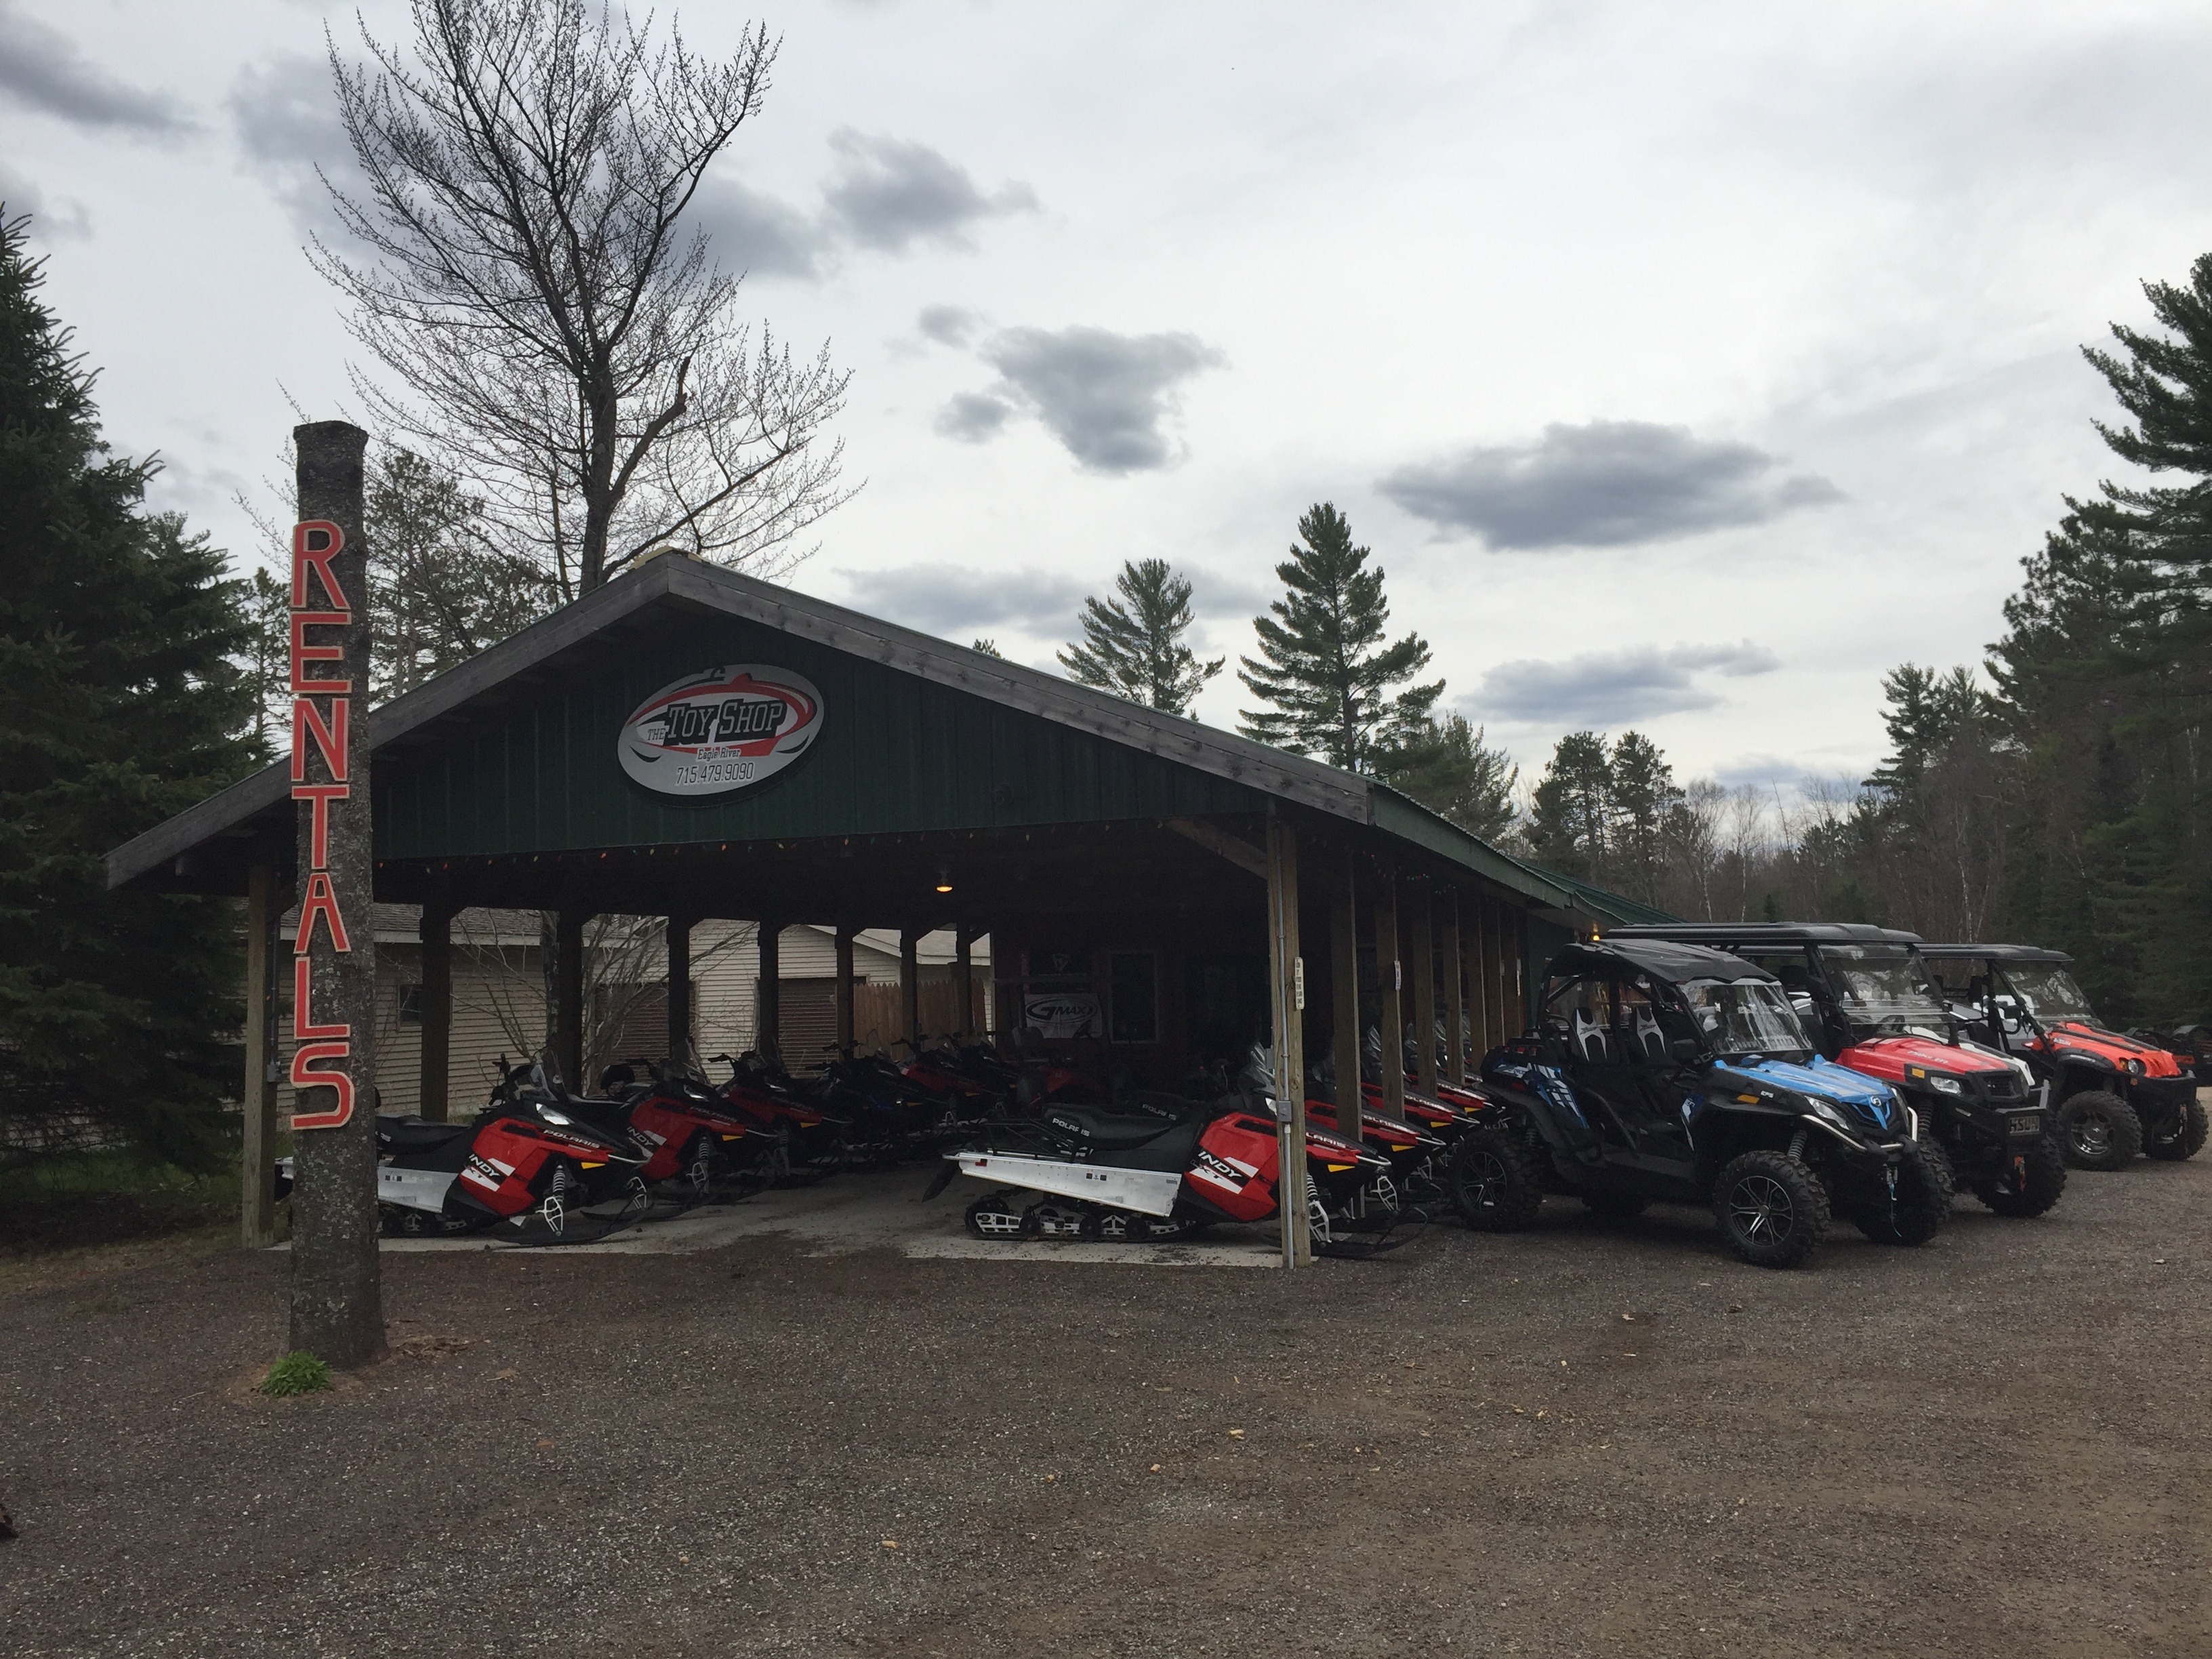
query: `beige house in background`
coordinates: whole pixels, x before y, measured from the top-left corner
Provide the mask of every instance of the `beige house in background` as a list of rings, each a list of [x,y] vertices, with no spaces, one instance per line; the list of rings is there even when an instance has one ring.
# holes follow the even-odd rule
[[[453,917],[449,1093],[452,1116],[470,1116],[489,1094],[501,1056],[512,1061],[538,1050],[546,1041],[546,985],[538,912],[475,908]],[[666,1048],[665,941],[659,918],[601,917],[586,931],[586,1085],[611,1061],[638,1055],[660,1058]],[[381,1111],[412,1113],[420,1108],[422,951],[417,907],[380,903],[374,907],[377,959],[376,1079]],[[756,923],[708,920],[693,925],[691,942],[695,1046],[700,1057],[742,1054],[757,1045],[758,952]],[[783,930],[779,939],[781,1048],[794,1073],[817,1067],[835,1042],[835,935],[830,927],[798,924]],[[885,1046],[891,1037],[890,997],[869,997],[863,987],[884,987],[895,996],[900,976],[898,934],[871,928],[855,935],[856,1039],[863,1048]],[[915,950],[924,1006],[941,1003],[951,987],[957,939],[950,930],[923,935]],[[978,1024],[989,1020],[990,942],[986,936],[971,947]],[[292,1110],[289,1043],[280,1042],[276,1068],[279,1113]],[[279,978],[279,1032],[291,1030],[289,990]],[[280,941],[296,927],[296,911],[280,926]],[[870,1006],[884,1011],[872,1030]]]

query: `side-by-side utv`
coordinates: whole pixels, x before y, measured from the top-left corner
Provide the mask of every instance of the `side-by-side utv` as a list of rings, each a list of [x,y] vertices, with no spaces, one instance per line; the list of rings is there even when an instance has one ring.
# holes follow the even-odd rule
[[[1734,955],[1654,939],[1568,945],[1549,963],[1537,1030],[1491,1052],[1481,1066],[1492,1119],[1455,1148],[1447,1182],[1461,1216],[1479,1231],[1507,1231],[1533,1224],[1547,1191],[1578,1194],[1593,1211],[1626,1216],[1655,1201],[1710,1204],[1729,1246],[1746,1262],[1784,1268],[1806,1261],[1838,1214],[1881,1242],[1919,1245],[1935,1236],[1949,1213],[1950,1179],[1942,1156],[1913,1138],[1911,1115],[1887,1085],[1820,1057],[1774,975]]]
[[[2103,1026],[2068,969],[2071,958],[2063,952],[2021,945],[1939,944],[1919,947],[1971,1037],[2024,1060],[2049,1087],[2056,1133],[2069,1161],[2082,1170],[2112,1170],[2124,1167],[2139,1152],[2162,1161],[2188,1159],[2203,1148],[2207,1138],[2207,1113],[2197,1099],[2195,1068],[2169,1050]]]
[[[1958,1183],[2002,1216],[2033,1217],[2048,1211],[2063,1194],[2067,1170],[2027,1064],[1963,1037],[1958,1023],[1918,953],[1917,934],[1859,924],[1675,923],[1617,929],[1607,938],[1665,938],[1731,951],[1777,975],[1815,1045],[1826,1058],[1890,1085],[1916,1113],[1923,1137],[1942,1148]]]

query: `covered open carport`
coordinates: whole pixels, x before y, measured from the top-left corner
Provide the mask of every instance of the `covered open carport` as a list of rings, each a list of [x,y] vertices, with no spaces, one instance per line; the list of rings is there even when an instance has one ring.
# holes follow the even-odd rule
[[[1486,1049],[1522,1028],[1534,965],[1573,930],[1648,917],[1638,907],[1515,860],[1377,782],[700,562],[660,556],[368,717],[376,901],[422,907],[421,1098],[426,1116],[448,1112],[452,916],[471,906],[539,910],[555,916],[549,991],[555,1059],[572,1084],[585,1084],[583,929],[594,915],[666,917],[669,1051],[690,1036],[689,933],[708,918],[760,922],[759,1046],[775,1046],[778,930],[801,922],[836,930],[839,1042],[853,1039],[851,940],[864,927],[899,933],[907,1038],[921,1041],[914,941],[940,928],[957,932],[961,1036],[979,1030],[966,942],[990,935],[996,1029],[1068,1060],[1171,1089],[1207,1061],[1239,1062],[1254,1041],[1271,1042],[1281,1097],[1301,1102],[1309,1060],[1334,1054],[1338,1102],[1356,1110],[1362,1034],[1441,1030],[1442,1043],[1419,1043],[1419,1082],[1462,1079]],[[245,897],[249,952],[243,1111],[248,1239],[269,1235],[264,1170],[276,1137],[276,1082],[289,1044],[273,963],[275,921],[292,900],[298,810],[280,762],[137,837],[110,855],[110,884]],[[1400,1067],[1382,1066],[1386,1105],[1403,1103]]]

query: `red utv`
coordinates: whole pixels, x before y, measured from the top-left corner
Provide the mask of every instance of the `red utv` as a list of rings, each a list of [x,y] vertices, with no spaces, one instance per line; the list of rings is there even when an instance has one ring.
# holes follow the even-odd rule
[[[2029,946],[1942,944],[1921,948],[1971,1036],[2024,1060],[2049,1088],[2057,1138],[2069,1164],[2087,1170],[2112,1170],[2124,1167],[2138,1152],[2174,1162],[2193,1157],[2207,1142],[2207,1114],[2197,1100],[2195,1068],[2167,1048],[2105,1028],[2069,971],[2066,953]]]

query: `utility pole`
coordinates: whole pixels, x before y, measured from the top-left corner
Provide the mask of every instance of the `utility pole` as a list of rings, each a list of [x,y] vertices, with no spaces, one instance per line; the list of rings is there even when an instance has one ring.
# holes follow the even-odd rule
[[[289,1073],[296,1099],[290,1344],[338,1367],[356,1366],[381,1357],[386,1346],[380,1295],[373,1078],[375,996],[371,806],[365,725],[370,649],[363,517],[365,432],[346,422],[322,422],[295,427],[297,502],[290,588],[291,785],[298,811],[299,924],[290,945],[295,1048]]]

